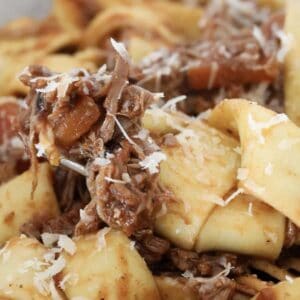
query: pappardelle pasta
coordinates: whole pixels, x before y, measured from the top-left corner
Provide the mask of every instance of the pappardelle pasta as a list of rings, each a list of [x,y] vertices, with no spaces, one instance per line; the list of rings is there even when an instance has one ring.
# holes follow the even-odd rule
[[[24,18],[11,22],[0,30],[0,299],[105,300],[120,299],[195,300],[300,299],[300,200],[298,184],[300,180],[300,113],[298,97],[300,72],[299,65],[300,38],[299,34],[300,4],[291,0],[213,0],[209,1],[133,0],[55,0],[49,16],[42,20]]]

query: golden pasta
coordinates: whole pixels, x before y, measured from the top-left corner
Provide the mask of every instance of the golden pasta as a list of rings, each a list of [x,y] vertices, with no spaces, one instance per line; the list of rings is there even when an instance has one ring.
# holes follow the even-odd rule
[[[38,165],[38,174],[37,172],[38,180],[36,189],[32,196],[32,189],[33,179],[35,175],[33,170],[29,170],[6,183],[0,187],[0,204],[1,202],[0,211],[1,216],[0,227],[0,243],[2,244],[11,237],[16,236],[19,232],[19,227],[26,222],[31,220],[33,218],[42,217],[47,218],[57,216],[59,213],[56,197],[54,191],[50,166],[46,163]]]
[[[75,300],[112,299],[203,300],[298,299],[300,295],[300,202],[298,185],[300,180],[299,76],[300,46],[299,26],[300,8],[298,1],[286,0],[215,0],[211,1],[131,0],[54,0],[48,16],[42,19],[24,17],[11,21],[0,29],[0,299]]]
[[[66,296],[71,299],[78,297],[83,297],[91,300],[100,298],[111,299],[159,299],[158,292],[154,280],[145,263],[135,249],[133,244],[122,233],[104,228],[96,234],[79,237],[74,240],[77,249],[75,255],[65,255],[67,265],[63,272],[64,277],[71,273],[76,278],[75,282],[70,281],[66,282],[64,289]]]

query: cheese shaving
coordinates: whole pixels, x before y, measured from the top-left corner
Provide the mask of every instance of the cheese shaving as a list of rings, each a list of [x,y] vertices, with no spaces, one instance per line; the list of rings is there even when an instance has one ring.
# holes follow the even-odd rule
[[[208,120],[208,119],[210,116],[212,112],[212,109],[207,109],[207,110],[200,113],[196,118],[196,119],[201,120]]]
[[[105,166],[111,163],[111,161],[107,158],[101,157],[97,157],[96,159],[95,157],[94,163],[95,165],[100,166]]]
[[[52,247],[54,243],[56,243],[57,242],[59,238],[59,234],[56,234],[44,232],[44,233],[41,234],[41,238],[43,243],[46,247]]]
[[[49,290],[51,297],[52,300],[63,300],[62,296],[59,293],[55,285],[55,283],[53,279],[51,280],[50,281],[49,286]]]
[[[265,192],[265,188],[258,185],[252,180],[250,179],[248,179],[243,182],[244,187],[248,189],[252,192],[256,193],[257,195],[261,195]]]
[[[80,209],[79,213],[80,215],[80,219],[84,224],[88,224],[93,221],[93,217],[88,215],[85,211],[84,209]]]
[[[246,168],[238,168],[237,173],[237,179],[242,181],[247,179],[249,174],[249,170]]]
[[[293,36],[289,33],[287,34],[282,30],[274,28],[276,29],[274,30],[276,35],[280,41],[280,48],[277,53],[277,58],[278,62],[283,63],[288,52],[290,51],[293,40]]]
[[[161,208],[156,215],[156,218],[158,218],[167,214],[168,211],[167,206],[165,202],[163,202],[161,206]]]
[[[294,280],[292,276],[286,275],[285,278],[285,280],[291,284],[295,281]]]
[[[131,250],[135,250],[135,246],[136,242],[134,241],[130,241],[129,245],[130,249]]]
[[[166,110],[170,109],[171,111],[175,111],[176,109],[176,104],[183,101],[187,99],[187,96],[185,95],[181,95],[176,97],[175,97],[167,101],[161,108],[162,110]]]
[[[51,294],[51,283],[53,276],[54,276],[60,273],[64,268],[66,264],[65,260],[61,255],[58,259],[54,260],[50,266],[45,270],[44,271],[35,273],[33,281],[39,293],[45,296],[49,295],[50,292]]]
[[[155,152],[154,152],[149,155],[143,160],[139,162],[139,165],[144,169],[148,169],[151,175],[159,172],[159,169],[158,169],[160,162],[167,159],[166,155],[162,152],[159,151]]]
[[[107,233],[108,234],[111,229],[112,228],[106,227],[102,229],[98,232],[98,250],[101,250],[106,247],[106,241],[105,237]]]
[[[252,217],[253,215],[253,204],[254,203],[250,202],[249,201],[247,214]]]
[[[148,138],[149,134],[149,130],[148,130],[144,128],[143,128],[137,133],[139,134],[132,136],[135,138],[137,138],[143,141],[144,141]]]
[[[264,145],[265,139],[262,133],[262,130],[267,129],[268,129],[281,123],[284,122],[288,121],[288,117],[284,114],[283,113],[279,114],[277,114],[265,122],[256,122],[253,118],[251,113],[249,113],[248,118],[248,124],[251,130],[257,135],[259,143]]]
[[[123,136],[127,139],[130,144],[135,145],[137,146],[135,142],[130,138],[125,130],[115,115],[108,113],[107,114],[111,116],[112,116],[112,117],[116,123],[121,132],[122,132]]]
[[[116,179],[110,178],[112,177],[105,176],[104,178],[107,182],[116,183],[122,184],[126,184],[126,182],[122,180]]]
[[[260,28],[256,26],[255,25],[252,32],[254,37],[258,42],[261,48],[264,49],[266,46],[266,40]]]
[[[60,247],[68,253],[68,254],[73,255],[75,254],[76,250],[76,246],[73,240],[66,235],[61,235],[63,234],[59,235],[58,244],[59,248]]]
[[[232,268],[233,268],[229,262],[225,267],[226,268],[219,273],[212,277],[194,277],[192,272],[188,271],[188,270],[183,273],[182,276],[190,280],[191,283],[207,283],[215,281],[217,279],[222,276],[228,276]]]
[[[223,206],[226,206],[227,205],[235,198],[240,194],[244,193],[244,189],[243,188],[239,188],[234,192],[229,196],[229,197],[224,200],[224,202]]]
[[[126,183],[131,183],[131,179],[129,174],[127,173],[122,173],[121,178],[122,176],[122,180]]]
[[[264,170],[264,173],[269,176],[272,175],[273,169],[273,165],[270,163],[268,163]]]
[[[115,41],[112,37],[110,40],[111,44],[114,49],[125,61],[129,61],[129,56],[127,51],[123,43],[122,43]]]
[[[46,152],[45,149],[41,143],[37,143],[39,144],[35,144],[35,147],[37,151],[36,156],[39,157],[44,157],[46,156]]]
[[[216,79],[219,68],[219,66],[217,62],[212,62],[211,65],[210,74],[208,84],[208,88],[209,90],[213,87],[215,80]]]

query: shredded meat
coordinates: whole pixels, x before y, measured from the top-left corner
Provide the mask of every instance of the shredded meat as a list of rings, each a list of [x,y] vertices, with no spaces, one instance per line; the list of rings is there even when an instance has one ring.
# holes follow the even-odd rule
[[[57,74],[51,72],[43,67],[35,66],[30,67],[24,71],[20,78],[24,84],[28,85],[32,89],[26,101],[31,109],[30,123],[24,122],[24,133],[29,133],[29,143],[34,157],[36,144],[45,148],[43,155],[54,165],[59,165],[61,158],[68,159],[83,166],[87,174],[86,183],[92,201],[86,206],[85,214],[90,216],[88,222],[80,219],[75,230],[76,235],[98,229],[102,221],[114,228],[121,229],[129,236],[139,229],[152,228],[154,215],[166,198],[165,192],[161,190],[157,183],[157,175],[143,169],[139,162],[159,149],[153,139],[141,139],[138,134],[141,128],[140,121],[144,111],[150,104],[155,102],[156,98],[154,94],[138,86],[131,84],[128,78],[129,68],[129,61],[125,50],[119,49],[120,45],[116,44],[116,62],[112,72],[107,71],[105,67],[100,68],[96,74],[89,74],[86,70],[77,69],[69,73]],[[68,185],[61,188],[60,203],[66,212],[74,199],[76,181],[70,173],[65,180]],[[97,162],[104,159],[104,165]]]
[[[136,232],[134,236],[134,237],[136,241],[136,247],[139,252],[148,264],[151,265],[161,261],[163,257],[168,251],[170,247],[170,243],[166,240],[153,235],[152,231],[150,230],[141,230],[137,232]]]
[[[236,287],[236,283],[232,280],[224,276],[222,276],[210,282],[202,284],[197,288],[197,291],[199,295],[199,299],[208,300],[227,300],[232,299],[233,296],[235,292]]]
[[[184,250],[177,248],[175,248],[170,251],[170,257],[172,262],[180,271],[184,272],[188,270],[195,276],[212,276],[222,271],[225,265],[229,263],[232,267],[231,272],[234,275],[239,275],[245,272],[245,264],[237,255],[231,254],[218,254],[214,255],[210,254],[199,254],[195,252],[191,251]]]
[[[67,212],[55,218],[47,219],[47,216],[38,216],[28,222],[24,224],[20,227],[20,232],[21,232],[31,237],[36,237],[34,238],[40,239],[41,234],[44,232],[63,234],[69,235],[73,235],[75,226],[79,219],[79,214],[80,204],[77,203]]]
[[[132,77],[136,79],[139,85],[155,91],[163,91],[168,98],[182,94],[188,94],[188,100],[177,106],[188,114],[196,114],[211,107],[221,99],[233,97],[243,97],[247,99],[256,100],[277,110],[281,110],[283,96],[277,86],[281,79],[282,63],[277,56],[281,42],[276,33],[283,27],[284,13],[277,13],[273,15],[265,11],[260,16],[248,15],[244,16],[245,12],[232,12],[233,8],[225,1],[217,5],[212,3],[213,9],[206,8],[206,16],[202,19],[203,33],[199,41],[183,46],[179,46],[169,50],[163,49],[156,52],[143,59],[139,66],[131,71]],[[264,94],[255,95],[258,84],[266,85]],[[252,1],[245,1],[249,7],[254,5]],[[256,6],[251,8],[256,12],[261,12]]]

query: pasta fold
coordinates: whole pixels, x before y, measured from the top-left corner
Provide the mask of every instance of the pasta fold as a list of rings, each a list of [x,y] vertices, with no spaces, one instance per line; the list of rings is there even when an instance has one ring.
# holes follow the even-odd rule
[[[49,300],[53,299],[50,295],[44,296],[39,292],[34,282],[36,270],[41,272],[46,269],[46,264],[38,263],[44,260],[44,256],[47,252],[49,250],[36,240],[24,237],[16,237],[9,240],[3,249],[0,250],[0,299],[11,299],[34,300]]]
[[[19,227],[26,222],[31,220],[35,217],[40,217],[45,216],[49,218],[59,215],[59,210],[53,186],[51,170],[48,163],[38,164],[38,170],[37,175],[33,173],[32,169],[29,170],[0,186],[0,244],[3,244],[5,241],[19,233]],[[34,193],[33,200],[31,195],[32,189],[32,183],[35,175],[37,176],[38,181],[36,189]]]
[[[240,99],[233,99],[224,101],[214,108],[209,118],[209,124],[224,132],[230,132],[231,134],[240,138],[241,148],[241,168],[245,170],[246,176],[239,179],[239,187],[244,189],[245,193],[251,195],[268,204],[290,219],[300,227],[300,202],[298,185],[300,178],[300,129],[283,114],[278,114],[255,103]]]
[[[277,284],[271,287],[266,288],[260,291],[260,293],[253,298],[251,299],[254,300],[262,300],[266,299],[279,300],[293,300],[300,299],[300,291],[299,286],[300,282],[300,278],[292,279],[292,278],[288,281],[284,281]]]
[[[278,257],[281,251],[283,245],[285,230],[285,218],[283,215],[264,203],[246,195],[239,195],[226,206],[224,207],[217,206],[209,217],[201,230],[195,247],[197,252],[214,251],[212,250],[234,252],[234,253],[264,257],[272,260]]]
[[[66,266],[63,271],[63,276],[73,274],[77,279],[75,283],[71,281],[66,282],[64,289],[66,296],[70,299],[74,299],[77,297],[82,297],[89,300],[104,299],[110,300],[113,299],[160,299],[154,280],[144,261],[135,249],[134,246],[123,233],[105,228],[95,234],[73,238],[76,246],[76,251],[74,255],[64,254],[66,262]]]
[[[175,244],[186,249],[192,249],[199,232],[204,223],[214,207],[216,203],[223,203],[222,197],[236,184],[236,171],[240,162],[239,154],[234,151],[238,144],[236,140],[207,125],[200,121],[195,121],[175,136],[179,145],[172,147],[163,146],[162,150],[168,158],[160,164],[160,184],[173,192],[178,201],[174,202],[168,204],[168,213],[156,219],[155,228],[160,234],[170,240]]]

